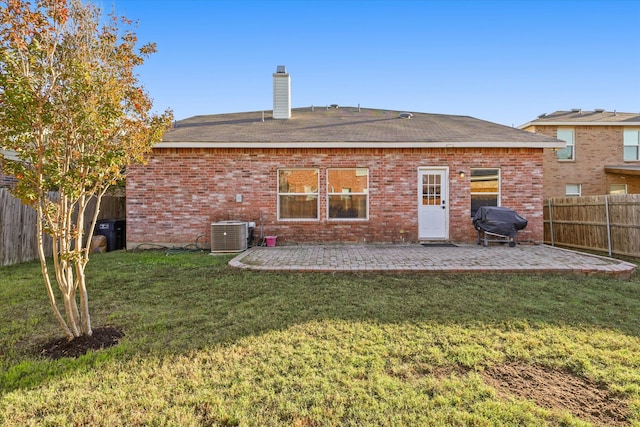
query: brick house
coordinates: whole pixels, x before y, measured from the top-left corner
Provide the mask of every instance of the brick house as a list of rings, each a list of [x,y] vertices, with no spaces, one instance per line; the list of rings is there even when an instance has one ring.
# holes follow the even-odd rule
[[[0,173],[0,188],[7,187],[12,187],[15,183],[16,182],[15,178],[6,175],[1,172]]]
[[[17,181],[14,177],[4,174],[0,168],[0,188],[6,188],[13,187]],[[14,152],[7,150],[0,149],[0,162],[4,158],[14,160],[18,159],[17,158]]]
[[[551,149],[545,150],[544,159],[544,197],[585,196],[611,194],[640,193],[640,114],[631,113],[609,112],[603,110],[587,111],[575,109],[569,111],[561,111],[541,115],[537,119],[520,126],[521,129],[543,135],[554,137],[566,141],[566,147],[555,151]]]
[[[186,245],[203,236],[209,237],[211,222],[230,220],[256,223],[256,230],[264,229],[264,235],[278,235],[278,244],[348,242],[473,241],[477,237],[470,220],[473,212],[481,205],[499,205],[512,208],[529,220],[529,226],[519,234],[519,241],[541,242],[543,237],[542,161],[544,148],[561,148],[565,144],[557,139],[464,116],[412,113],[355,107],[326,106],[291,109],[290,104],[290,76],[283,67],[273,75],[274,111],[195,116],[178,122],[153,149],[148,164],[129,169],[127,180],[127,247],[132,248],[143,243]]]

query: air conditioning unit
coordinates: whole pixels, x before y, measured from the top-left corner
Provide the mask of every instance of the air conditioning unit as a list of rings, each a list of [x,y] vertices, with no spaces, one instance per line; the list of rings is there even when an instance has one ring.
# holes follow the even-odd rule
[[[248,223],[237,221],[221,221],[219,222],[211,223],[211,253],[236,252],[241,252],[247,249],[248,233]]]

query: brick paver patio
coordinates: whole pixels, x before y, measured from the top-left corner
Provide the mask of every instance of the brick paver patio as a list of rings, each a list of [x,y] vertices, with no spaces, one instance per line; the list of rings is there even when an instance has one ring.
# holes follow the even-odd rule
[[[377,245],[322,245],[255,247],[240,254],[230,261],[230,265],[239,268],[274,271],[382,271],[405,272],[413,271],[436,272],[457,272],[461,273],[478,272],[565,272],[581,274],[604,274],[627,278],[635,272],[636,265],[625,261],[542,245],[519,245],[513,248],[499,245],[486,247],[469,244],[447,247],[412,244]]]

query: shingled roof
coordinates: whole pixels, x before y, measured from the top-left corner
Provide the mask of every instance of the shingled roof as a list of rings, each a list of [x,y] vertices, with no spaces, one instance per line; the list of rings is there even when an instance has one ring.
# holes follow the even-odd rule
[[[635,113],[613,112],[600,109],[592,111],[584,111],[580,109],[573,109],[569,111],[558,111],[548,114],[542,114],[536,119],[518,127],[524,129],[531,126],[551,125],[556,126],[563,125],[568,126],[585,125],[634,126],[640,126],[640,113]]]
[[[196,116],[176,122],[173,128],[165,134],[164,139],[156,147],[349,147],[524,147],[543,148],[564,147],[564,142],[545,136],[465,116],[419,113],[406,114],[399,111],[332,106],[323,107],[294,108],[290,119],[282,120],[272,119],[272,111],[264,111]]]

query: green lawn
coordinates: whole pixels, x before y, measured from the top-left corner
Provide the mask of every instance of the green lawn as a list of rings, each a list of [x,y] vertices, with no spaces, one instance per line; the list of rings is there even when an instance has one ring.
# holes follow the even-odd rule
[[[115,325],[126,334],[118,345],[75,359],[48,360],[35,354],[45,342],[61,336],[49,307],[36,262],[0,269],[0,425],[172,425],[313,426],[336,425],[587,426],[598,421],[497,390],[484,374],[501,365],[529,366],[566,374],[599,387],[618,402],[626,418],[617,425],[640,425],[640,278],[624,281],[611,278],[550,275],[478,275],[307,273],[270,273],[229,269],[229,257],[195,253],[167,255],[161,252],[119,252],[94,255],[87,270],[93,326]]]

